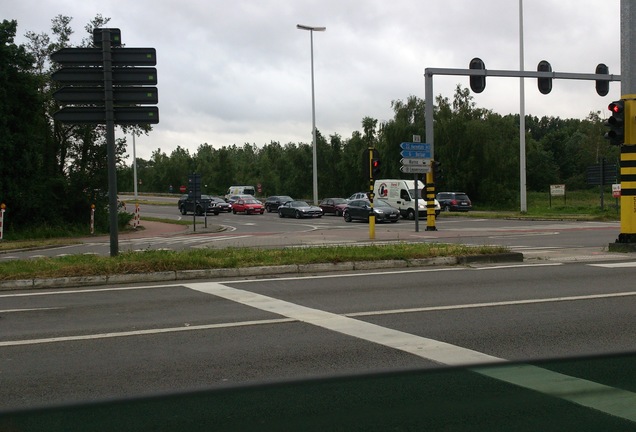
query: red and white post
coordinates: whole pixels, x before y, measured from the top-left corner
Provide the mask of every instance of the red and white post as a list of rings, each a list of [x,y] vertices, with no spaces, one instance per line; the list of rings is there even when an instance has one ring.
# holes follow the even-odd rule
[[[91,208],[90,223],[90,233],[93,234],[94,234],[94,221],[95,209],[95,205],[93,204],[91,204]]]
[[[135,208],[133,220],[133,228],[136,229],[140,224],[140,207],[138,203],[135,203]]]
[[[0,241],[3,240],[3,233],[4,227],[3,229],[4,221],[4,215],[6,207],[7,206],[3,203],[1,204],[0,205]]]

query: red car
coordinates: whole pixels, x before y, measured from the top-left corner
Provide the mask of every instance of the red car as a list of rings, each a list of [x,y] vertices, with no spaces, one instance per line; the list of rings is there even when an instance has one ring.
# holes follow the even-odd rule
[[[319,203],[319,207],[323,210],[324,214],[334,214],[337,216],[342,216],[348,204],[348,200],[341,198],[325,198]]]
[[[236,201],[232,204],[232,211],[235,215],[237,213],[256,214],[264,214],[265,209],[262,203],[256,199],[250,198],[245,199],[241,198]]]

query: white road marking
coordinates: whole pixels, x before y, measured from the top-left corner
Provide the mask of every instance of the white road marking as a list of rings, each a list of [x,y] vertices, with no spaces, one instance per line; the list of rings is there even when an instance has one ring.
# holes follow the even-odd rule
[[[594,264],[589,264],[589,265],[594,267],[611,268],[627,268],[636,267],[636,262],[620,262],[618,263]]]
[[[194,290],[206,293],[333,331],[403,351],[442,364],[454,366],[501,363],[507,360],[480,352],[432,339],[414,335],[339,315],[299,305],[252,292],[231,288],[219,283],[212,282],[184,285]],[[534,390],[625,419],[636,422],[636,394],[623,390],[529,365],[520,364],[512,366],[479,367],[471,368],[474,372],[521,387]]]
[[[193,326],[184,324],[184,327],[178,327],[118,332],[57,337],[25,340],[0,341],[0,347],[6,347],[28,345],[75,341],[90,340],[123,337],[160,334],[167,333],[225,328],[259,325],[285,323],[292,322],[292,319],[271,319],[269,320],[247,321],[228,323],[223,323]]]

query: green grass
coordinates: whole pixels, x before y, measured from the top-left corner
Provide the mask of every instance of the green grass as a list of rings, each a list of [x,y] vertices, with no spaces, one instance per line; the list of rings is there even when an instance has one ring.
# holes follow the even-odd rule
[[[452,256],[465,256],[484,255],[509,252],[507,248],[498,246],[469,246],[450,244],[414,244],[398,243],[389,245],[347,246],[271,249],[265,250],[258,248],[229,248],[221,250],[214,249],[179,251],[160,251],[126,252],[113,257],[103,257],[91,255],[72,255],[61,257],[0,262],[0,280],[94,276],[120,274],[131,274],[152,272],[263,266],[272,266],[293,264],[335,263],[355,261],[402,260]]]
[[[266,251],[258,248],[231,248],[220,250],[192,250],[179,252],[163,251],[127,252],[114,257],[75,255],[66,257],[8,261],[0,263],[0,280],[104,275],[187,270],[294,264],[333,263],[349,261],[399,260],[450,256],[464,256],[507,252],[508,248],[484,246],[476,247],[445,244],[412,244],[399,243],[391,245],[374,245],[362,247],[348,246],[304,248],[270,249]],[[596,190],[566,192],[566,197],[551,197],[546,193],[529,192],[527,196],[528,212],[482,209],[476,204],[476,210],[468,213],[446,213],[441,217],[460,216],[507,218],[563,219],[588,220],[619,220],[620,214],[614,206],[616,202],[608,190],[604,197],[604,209],[600,209],[600,191]],[[30,233],[30,238],[0,242],[0,251],[28,248],[36,248],[78,243],[77,237],[86,237],[86,232],[82,231],[45,228],[41,233]],[[145,217],[146,220],[189,225],[190,221],[165,220]]]

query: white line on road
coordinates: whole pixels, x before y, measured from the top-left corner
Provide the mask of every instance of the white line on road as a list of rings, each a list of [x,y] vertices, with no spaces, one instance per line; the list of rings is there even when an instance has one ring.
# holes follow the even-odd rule
[[[507,360],[469,349],[388,328],[336,314],[295,304],[256,293],[233,288],[217,283],[212,282],[184,285],[192,289],[209,294],[316,326],[406,352],[441,364],[455,366],[501,363]],[[521,387],[534,390],[603,412],[632,421],[636,421],[636,394],[631,392],[529,365],[520,365],[471,368],[474,372]]]

